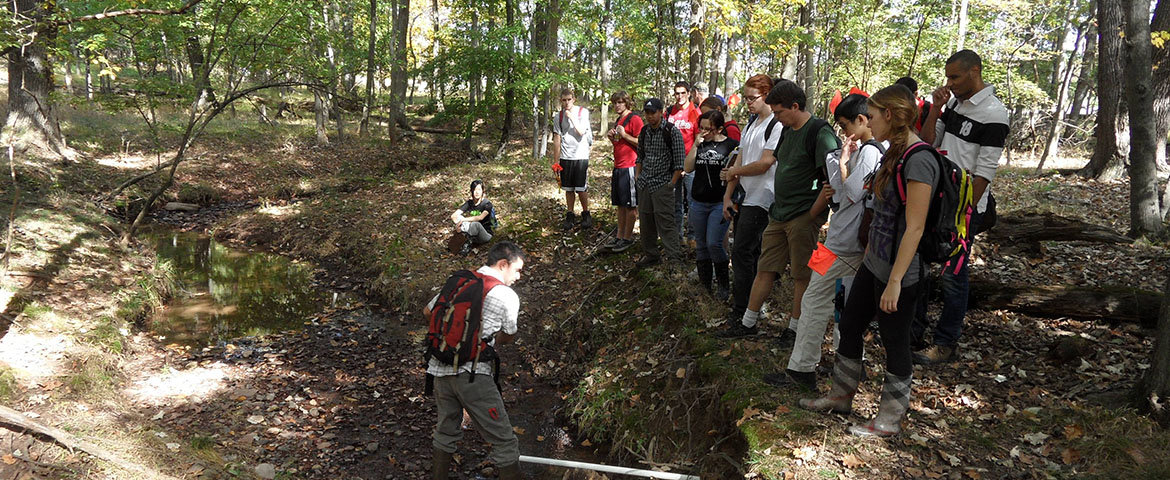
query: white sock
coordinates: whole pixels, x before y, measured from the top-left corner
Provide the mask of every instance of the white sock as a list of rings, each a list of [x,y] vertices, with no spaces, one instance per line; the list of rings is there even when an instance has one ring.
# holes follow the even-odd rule
[[[759,317],[760,313],[759,311],[754,311],[750,310],[745,310],[745,312],[741,322],[744,326],[750,328],[755,326]]]

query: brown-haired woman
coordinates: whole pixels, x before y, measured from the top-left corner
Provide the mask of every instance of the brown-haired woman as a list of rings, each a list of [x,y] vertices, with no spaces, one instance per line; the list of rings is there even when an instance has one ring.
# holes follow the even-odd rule
[[[879,91],[869,98],[868,106],[872,119],[869,123],[876,140],[891,142],[872,184],[873,197],[869,203],[873,216],[864,261],[853,281],[840,324],[841,337],[836,356],[832,388],[828,396],[815,399],[800,399],[800,406],[811,410],[849,413],[862,375],[863,336],[871,320],[876,316],[882,343],[886,350],[886,373],[877,416],[865,424],[849,427],[850,434],[866,436],[889,436],[899,433],[909,404],[912,368],[910,328],[914,313],[917,288],[925,270],[917,253],[932,195],[940,174],[938,164],[929,148],[916,150],[907,157],[903,154],[922,140],[912,131],[919,112],[913,94],[903,85],[893,85]],[[905,184],[900,185],[899,170]]]

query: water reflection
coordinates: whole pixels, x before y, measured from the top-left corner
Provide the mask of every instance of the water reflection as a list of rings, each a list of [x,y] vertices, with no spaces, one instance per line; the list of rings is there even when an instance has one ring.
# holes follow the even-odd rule
[[[260,335],[297,328],[310,316],[339,301],[337,295],[315,287],[311,281],[311,266],[295,263],[284,257],[260,253],[246,253],[231,249],[203,235],[167,232],[153,235],[160,261],[169,262],[180,284],[174,299],[155,316],[152,329],[168,343],[176,343],[197,348],[220,341],[243,336]]]

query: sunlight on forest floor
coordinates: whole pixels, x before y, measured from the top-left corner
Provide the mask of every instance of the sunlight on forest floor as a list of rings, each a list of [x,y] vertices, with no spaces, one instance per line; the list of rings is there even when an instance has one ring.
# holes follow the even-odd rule
[[[169,400],[185,398],[192,399],[202,399],[211,397],[223,388],[227,375],[224,364],[218,362],[210,365],[192,368],[187,370],[176,370],[165,368],[161,371],[153,373],[133,381],[123,392],[133,400],[153,404],[165,403]]]

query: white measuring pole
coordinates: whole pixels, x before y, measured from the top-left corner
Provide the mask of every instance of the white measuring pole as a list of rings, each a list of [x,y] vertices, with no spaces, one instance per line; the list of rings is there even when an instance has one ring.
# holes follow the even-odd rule
[[[620,474],[639,477],[669,480],[701,480],[699,476],[695,476],[676,473],[635,469],[631,468],[555,459],[536,457],[522,455],[518,458],[520,462],[549,465],[553,466],[591,470],[595,471]]]

